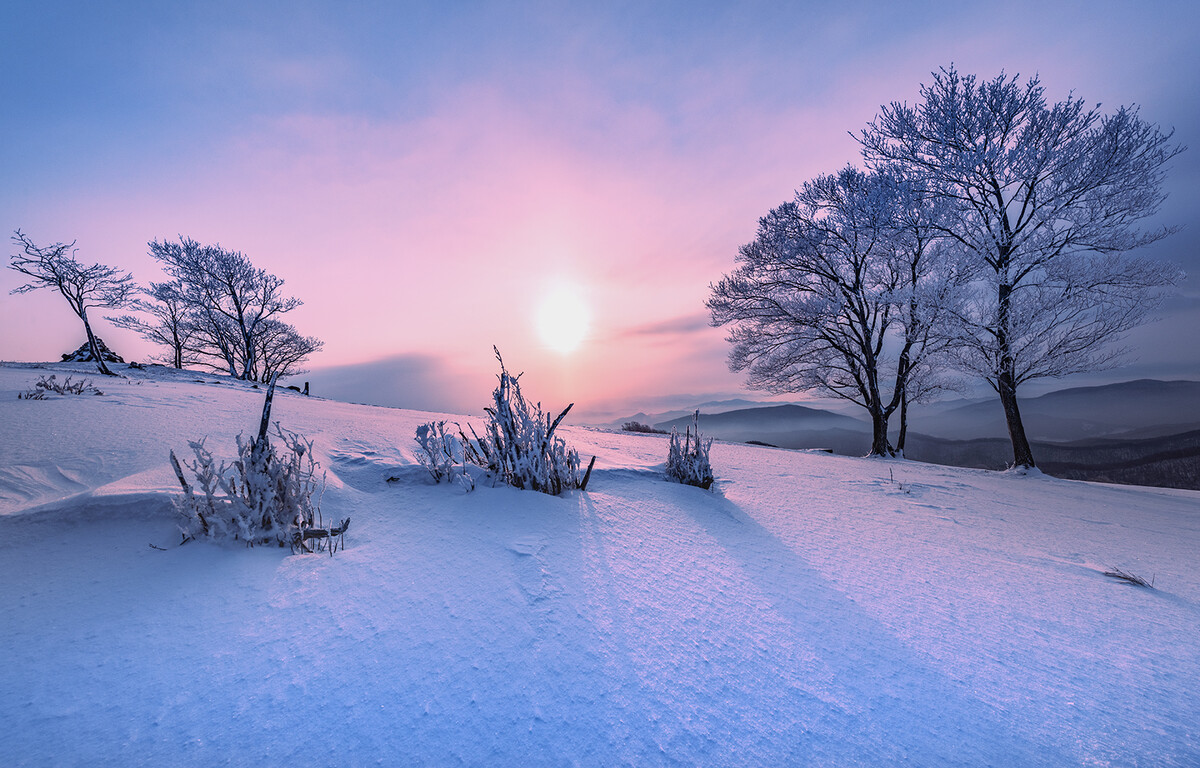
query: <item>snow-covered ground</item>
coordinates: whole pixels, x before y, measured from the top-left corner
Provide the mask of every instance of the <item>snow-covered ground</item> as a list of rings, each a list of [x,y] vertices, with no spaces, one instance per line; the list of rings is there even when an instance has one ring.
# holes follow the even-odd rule
[[[565,429],[567,440],[598,462],[588,490],[557,498],[505,488],[434,486],[414,460],[414,429],[431,415],[278,394],[274,417],[312,439],[330,480],[323,506],[326,518],[353,518],[345,549],[334,557],[180,542],[169,500],[177,490],[166,455],[205,435],[216,456],[231,456],[235,434],[256,428],[263,394],[215,377],[147,370],[118,380],[89,376],[106,395],[17,400],[45,370],[0,366],[0,748],[4,765],[946,765],[1200,765],[1200,493],[1116,486],[718,443],[712,450],[717,493],[660,480],[665,437]],[[1101,574],[1114,566],[1155,580],[1156,590],[1138,588]]]

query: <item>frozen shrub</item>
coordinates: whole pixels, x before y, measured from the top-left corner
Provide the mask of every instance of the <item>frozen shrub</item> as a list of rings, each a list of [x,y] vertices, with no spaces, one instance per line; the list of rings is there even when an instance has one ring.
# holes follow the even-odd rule
[[[325,527],[320,516],[320,500],[325,484],[324,474],[318,477],[311,441],[276,425],[276,436],[282,448],[274,446],[266,433],[274,387],[274,381],[268,391],[258,439],[245,441],[240,434],[236,439],[237,457],[231,462],[217,462],[202,440],[188,442],[196,458],[185,465],[193,475],[193,482],[189,483],[173,451],[170,458],[184,493],[175,503],[183,519],[181,525],[185,541],[194,538],[244,541],[247,545],[272,544],[291,547],[293,551],[335,550],[349,523],[347,518],[338,526]]]
[[[86,379],[76,382],[69,376],[62,382],[57,381],[56,376],[52,374],[40,378],[34,385],[32,389],[18,395],[18,399],[37,400],[45,400],[48,393],[63,395],[103,395],[103,393]]]
[[[461,436],[461,427],[458,434],[446,431],[447,421],[440,421],[419,425],[414,438],[419,448],[417,455],[418,461],[429,471],[435,482],[458,482],[469,491],[474,489],[474,481],[467,469],[466,439]]]
[[[530,407],[522,394],[519,381],[520,375],[514,376],[507,371],[498,350],[494,348],[501,369],[493,396],[493,406],[485,409],[489,417],[482,438],[472,431],[473,439],[463,441],[468,460],[486,469],[496,477],[517,488],[534,490],[553,495],[559,494],[564,490],[581,487],[579,454],[553,433],[574,404],[569,405],[553,420],[542,412],[540,403]]]
[[[635,421],[623,423],[622,430],[628,432],[651,434],[668,434],[665,430],[658,429],[646,424]]]
[[[693,425],[685,430],[685,440],[680,441],[676,430],[672,430],[669,446],[669,453],[666,465],[666,477],[671,480],[705,489],[709,489],[714,481],[713,471],[709,460],[709,453],[712,442],[712,437],[706,440],[701,437],[698,427],[698,409],[693,415]]]

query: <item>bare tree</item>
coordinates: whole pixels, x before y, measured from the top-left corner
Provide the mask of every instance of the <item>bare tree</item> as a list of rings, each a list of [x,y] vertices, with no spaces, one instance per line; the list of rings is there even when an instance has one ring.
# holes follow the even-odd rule
[[[1167,162],[1184,148],[1171,143],[1171,134],[1141,120],[1135,108],[1122,107],[1108,116],[1072,97],[1049,106],[1036,76],[1023,85],[1003,74],[984,83],[949,68],[933,74],[933,84],[920,88],[923,101],[913,106],[893,102],[859,136],[867,163],[873,167],[898,165],[953,208],[942,230],[972,256],[976,271],[975,291],[961,315],[960,349],[963,368],[983,376],[1001,397],[1017,466],[1035,466],[1018,407],[1017,387],[1030,379],[1093,370],[1114,360],[1108,343],[1144,319],[1164,287],[1176,280],[1177,270],[1157,263],[1122,261],[1116,255],[1163,238],[1174,230],[1138,231],[1137,223],[1156,212],[1164,197],[1161,189]]]
[[[713,286],[708,305],[713,325],[730,325],[730,368],[748,372],[748,386],[778,393],[816,389],[853,402],[868,410],[872,423],[871,455],[889,455],[888,418],[902,404],[909,380],[925,371],[927,356],[939,348],[940,328],[953,281],[942,273],[945,267],[926,221],[937,209],[912,196],[913,190],[898,177],[846,169],[835,175],[823,176],[805,184],[792,202],[781,205],[760,220],[757,238],[739,250],[740,267]]]
[[[921,188],[901,168],[891,167],[885,172],[898,186],[898,193],[892,202],[895,212],[890,236],[895,240],[893,269],[899,273],[893,295],[901,330],[901,340],[896,367],[896,391],[900,394],[898,413],[900,421],[895,450],[902,455],[906,445],[909,405],[928,401],[943,393],[960,389],[960,381],[945,370],[953,354],[953,322],[959,314],[965,286],[969,278],[969,265],[964,262],[960,249],[942,234],[949,211],[942,201]]]
[[[150,319],[129,315],[107,318],[116,326],[137,332],[146,340],[167,348],[169,353],[163,360],[179,370],[199,360],[195,347],[196,327],[189,313],[178,283],[150,283],[150,290],[143,292],[151,300],[136,299],[129,306],[146,314]]]
[[[135,289],[131,274],[99,264],[84,266],[76,257],[75,242],[38,247],[18,229],[11,238],[24,252],[12,257],[9,267],[31,278],[31,282],[14,289],[11,293],[20,294],[43,288],[55,288],[68,302],[72,309],[83,322],[92,356],[102,374],[114,375],[105,363],[88,317],[87,310],[91,308],[118,308],[128,303]]]
[[[302,305],[298,299],[282,295],[283,280],[254,266],[242,253],[223,249],[217,245],[203,246],[192,239],[181,237],[179,243],[154,241],[149,244],[150,255],[161,263],[164,270],[180,286],[180,294],[195,325],[197,336],[207,354],[221,361],[233,378],[250,379],[258,366],[259,346],[256,341],[265,323]]]
[[[292,325],[276,320],[270,320],[261,324],[256,332],[255,343],[258,350],[256,367],[250,375],[265,383],[276,377],[287,377],[305,372],[301,367],[308,357],[322,349],[325,343],[315,337],[301,336]]]

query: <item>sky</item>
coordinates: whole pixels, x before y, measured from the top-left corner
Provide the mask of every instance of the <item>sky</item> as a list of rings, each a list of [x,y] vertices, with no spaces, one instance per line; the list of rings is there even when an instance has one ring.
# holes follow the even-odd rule
[[[20,229],[39,244],[76,240],[80,259],[128,269],[142,284],[161,278],[146,243],[186,236],[241,251],[305,303],[287,317],[302,333],[323,338],[326,348],[310,361],[314,392],[360,402],[477,414],[494,386],[496,344],[531,396],[553,409],[571,402],[592,418],[747,394],[742,377],[727,370],[725,331],[709,327],[704,301],[766,213],[808,179],[860,160],[853,136],[889,101],[914,101],[933,70],[952,63],[966,73],[1039,75],[1052,101],[1073,94],[1108,109],[1131,103],[1193,148],[1173,160],[1157,224],[1180,225],[1183,231],[1147,250],[1192,274],[1154,322],[1125,339],[1132,352],[1120,369],[1053,382],[1052,388],[1144,377],[1200,379],[1200,236],[1195,225],[1200,195],[1200,10],[1189,2],[875,3],[734,3],[71,2],[6,0],[0,67],[0,232]],[[83,343],[82,327],[61,298],[46,291],[10,296],[22,276],[0,269],[0,360],[51,360]],[[128,361],[153,354],[146,342],[101,320],[97,332]]]

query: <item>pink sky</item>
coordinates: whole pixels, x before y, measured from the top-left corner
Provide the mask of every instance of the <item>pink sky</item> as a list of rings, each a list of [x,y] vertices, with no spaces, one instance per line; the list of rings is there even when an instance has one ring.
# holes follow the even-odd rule
[[[11,162],[1,169],[0,228],[21,229],[39,243],[77,239],[81,258],[130,269],[141,283],[161,277],[146,253],[147,240],[185,236],[239,250],[280,277],[305,305],[288,317],[302,332],[323,338],[326,349],[311,361],[316,382],[323,369],[354,365],[364,378],[376,361],[406,361],[414,397],[397,396],[388,403],[478,411],[494,382],[493,343],[549,408],[573,399],[585,412],[619,411],[658,395],[719,396],[743,391],[740,377],[727,372],[722,330],[707,328],[703,302],[761,216],[807,179],[858,159],[851,136],[888,100],[912,100],[931,69],[953,62],[969,73],[1040,72],[1052,99],[1072,89],[1088,100],[1143,104],[1143,117],[1179,128],[1181,142],[1195,144],[1196,21],[1183,3],[1162,6],[1157,17],[1110,8],[1107,14],[1048,13],[1046,25],[981,24],[986,15],[957,9],[920,24],[866,8],[809,18],[806,14],[681,24],[655,16],[636,28],[615,13],[573,13],[533,6],[514,14],[489,6],[499,31],[490,36],[486,21],[444,18],[429,24],[454,51],[434,61],[382,58],[364,52],[402,18],[345,20],[319,3],[294,16],[277,35],[260,19],[210,20],[215,66],[145,50],[122,64],[121,45],[136,46],[138,22],[106,19],[132,36],[100,44],[78,67],[111,65],[115,105],[72,111],[57,94],[72,72],[50,78],[14,97],[39,112],[40,130],[5,120]],[[49,360],[81,343],[83,332],[61,298],[46,293],[9,297],[19,275],[0,272],[0,360]],[[590,332],[578,349],[566,355],[546,349],[535,329],[540,290],[554,282],[575,285],[591,315]],[[1200,374],[1200,361],[1156,348],[1163,331],[1139,331],[1146,372],[1165,377]],[[1168,216],[1193,218],[1198,163],[1193,149],[1175,166]],[[100,334],[127,359],[143,359],[153,351],[136,337],[100,322]],[[1200,321],[1194,281],[1171,308],[1169,322]],[[1195,269],[1194,232],[1165,247]],[[127,82],[141,83],[135,96],[121,95]],[[153,94],[166,94],[161,116]],[[49,59],[35,66],[66,67]]]

